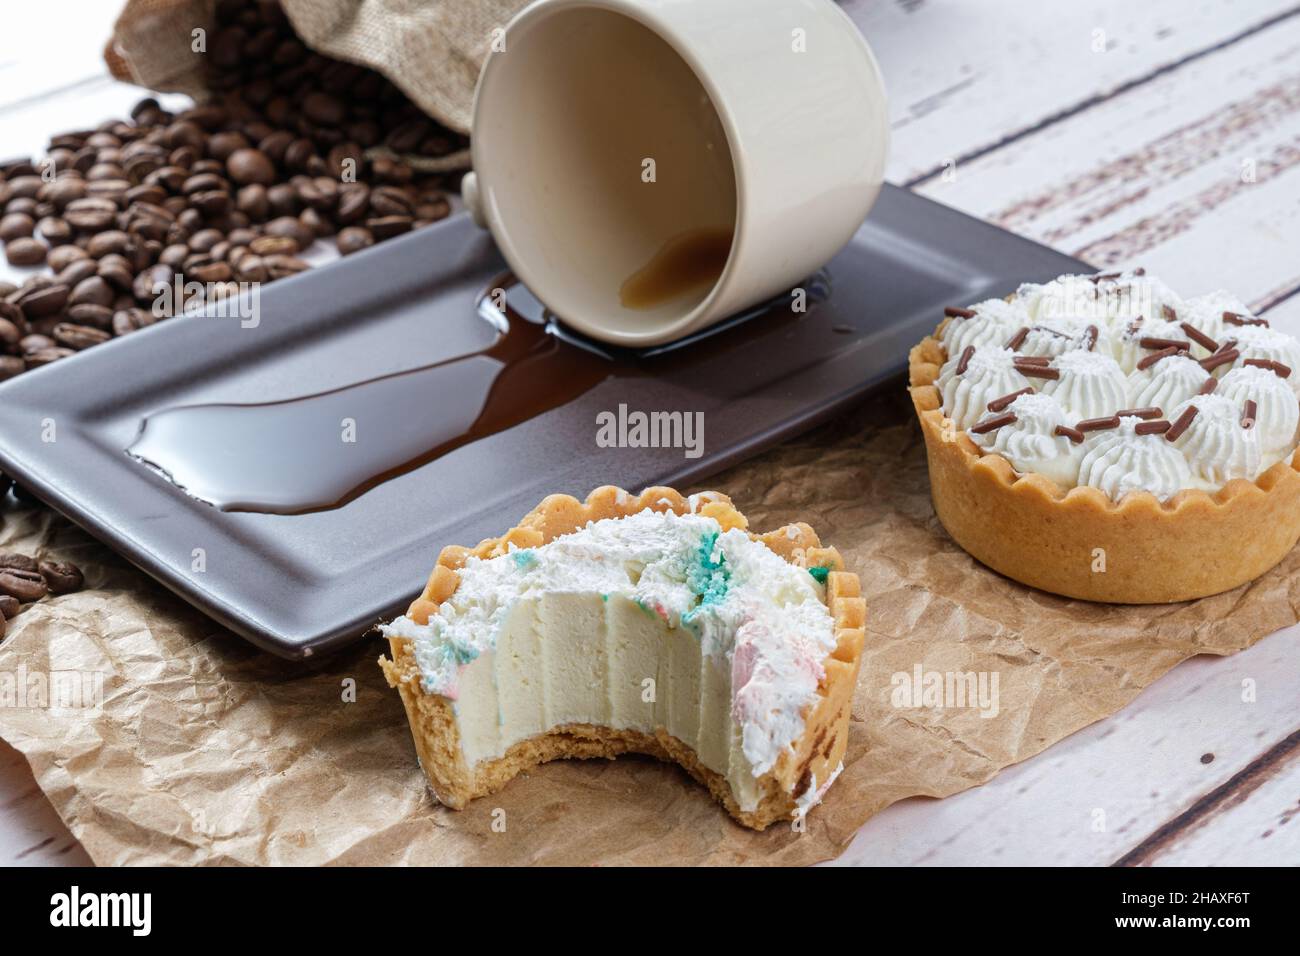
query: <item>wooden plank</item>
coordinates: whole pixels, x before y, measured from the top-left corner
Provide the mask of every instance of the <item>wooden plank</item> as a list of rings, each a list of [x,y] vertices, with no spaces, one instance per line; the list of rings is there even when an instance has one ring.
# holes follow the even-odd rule
[[[1089,109],[1086,119],[1041,130],[1006,149],[958,167],[953,181],[934,180],[919,189],[924,194],[1107,268],[1142,264],[1187,295],[1225,287],[1260,309],[1288,300],[1300,286],[1300,186],[1300,20],[1290,19]]]
[[[68,830],[34,780],[25,758],[5,742],[0,741],[0,865],[91,865],[90,858]]]
[[[1292,866],[1300,865],[1300,766],[1300,729],[1271,748],[1222,787],[1206,795],[1191,809],[1154,834],[1119,861],[1122,865],[1169,866],[1263,865],[1270,863]]]
[[[1300,683],[1300,627],[1295,625],[1229,658],[1200,657],[1187,661],[1148,688],[1125,710],[1085,729],[1026,762],[1005,771],[983,786],[940,801],[917,799],[896,804],[866,823],[837,863],[844,865],[1110,865],[1246,768],[1295,724]],[[1223,830],[1222,842],[1275,825],[1276,799],[1259,799],[1206,828]],[[1257,840],[1237,862],[1295,864],[1295,855],[1283,840]],[[1296,789],[1300,776],[1292,760],[1277,787]],[[1243,681],[1254,681],[1255,701],[1243,701]]]
[[[1113,0],[1077,0],[1071,3],[1045,3],[1034,0],[982,0],[978,3],[955,0],[847,0],[842,5],[860,27],[879,58],[890,94],[893,141],[889,178],[905,185],[938,176],[950,158],[963,162],[1010,145],[1028,132],[1073,120],[1120,91],[1139,90],[1151,80],[1300,13],[1294,0],[1255,0],[1248,5],[1230,0],[1145,0],[1141,3],[1118,3]],[[1096,129],[1090,116],[1080,127]]]

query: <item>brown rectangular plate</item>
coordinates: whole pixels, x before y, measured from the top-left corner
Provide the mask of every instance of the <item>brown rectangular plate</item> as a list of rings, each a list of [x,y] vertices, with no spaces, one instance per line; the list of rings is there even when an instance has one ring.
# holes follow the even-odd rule
[[[687,346],[637,357],[646,375],[608,379],[568,403],[381,483],[339,508],[299,515],[224,512],[195,500],[125,454],[146,415],[175,406],[217,402],[253,403],[293,398],[420,366],[485,347],[492,333],[475,311],[476,300],[506,269],[492,242],[463,215],[262,290],[260,325],[241,329],[238,317],[170,320],[0,385],[0,466],[30,490],[219,622],[268,651],[300,658],[352,641],[376,623],[398,614],[420,589],[441,546],[474,543],[509,527],[549,492],[583,495],[598,485],[690,484],[824,419],[884,383],[898,383],[910,347],[936,325],[943,307],[1006,294],[1020,282],[1089,270],[1080,262],[899,189],[887,186],[872,214],[850,243],[808,286],[813,291],[806,314],[733,322]],[[596,443],[597,415],[622,405],[630,410],[703,412],[703,455],[688,459],[681,448],[601,448]],[[432,393],[411,415],[438,415],[439,396]],[[42,441],[45,419],[57,422],[57,441]],[[204,570],[195,572],[195,549],[202,549]]]

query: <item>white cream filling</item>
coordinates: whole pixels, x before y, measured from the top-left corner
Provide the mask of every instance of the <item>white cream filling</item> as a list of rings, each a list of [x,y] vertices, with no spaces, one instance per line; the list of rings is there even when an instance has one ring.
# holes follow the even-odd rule
[[[754,783],[802,736],[807,708],[816,701],[823,660],[835,647],[834,627],[818,580],[736,529],[723,532],[713,518],[643,511],[626,518],[599,521],[541,547],[466,562],[456,591],[423,626],[403,616],[382,629],[387,635],[410,638],[425,690],[449,698],[457,716],[464,757],[469,765],[503,755],[511,745],[567,723],[584,723],[651,734],[661,728],[691,747],[705,766],[728,779],[742,809],[752,809],[759,797]]]

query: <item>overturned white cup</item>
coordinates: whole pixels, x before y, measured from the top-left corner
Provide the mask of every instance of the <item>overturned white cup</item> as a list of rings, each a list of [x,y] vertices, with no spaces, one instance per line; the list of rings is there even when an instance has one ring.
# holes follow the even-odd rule
[[[473,168],[463,184],[466,203],[477,222],[489,229],[512,270],[547,307],[571,327],[600,340],[627,346],[655,345],[684,336],[790,288],[828,261],[855,233],[880,190],[889,143],[885,93],[875,59],[853,23],[831,0],[539,0],[518,13],[499,37],[478,81],[472,129]]]

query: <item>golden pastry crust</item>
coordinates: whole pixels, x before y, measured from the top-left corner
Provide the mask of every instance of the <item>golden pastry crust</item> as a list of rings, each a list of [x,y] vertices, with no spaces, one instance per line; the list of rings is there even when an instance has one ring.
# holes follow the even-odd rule
[[[519,773],[556,758],[612,758],[623,753],[639,753],[678,763],[713,794],[739,823],[758,830],[796,813],[796,802],[813,784],[824,785],[842,761],[847,742],[850,707],[865,637],[865,603],[860,595],[857,575],[843,570],[843,561],[835,548],[824,548],[810,526],[800,523],[752,537],[796,567],[827,567],[826,598],[836,629],[837,646],[823,662],[825,673],[816,701],[805,715],[805,733],[757,783],[761,797],[756,808],[746,812],[737,805],[725,778],[701,764],[690,747],[660,728],[653,734],[584,724],[565,724],[511,746],[502,757],[466,766],[452,704],[443,696],[423,691],[409,639],[389,638],[391,657],[378,659],[390,685],[398,690],[405,706],[419,760],[439,801],[460,810],[472,799],[499,790]],[[537,547],[601,519],[626,516],[644,510],[702,514],[716,519],[724,529],[747,528],[748,522],[725,495],[707,491],[688,500],[672,488],[652,487],[637,496],[608,485],[592,492],[584,503],[568,495],[550,495],[509,532],[473,547],[444,547],[422,594],[409,606],[408,617],[422,625],[455,590],[467,556],[491,557],[506,553],[511,545],[520,548]]]
[[[910,352],[909,389],[925,440],[935,512],[953,539],[977,560],[1022,583],[1069,597],[1111,603],[1167,603],[1209,596],[1244,584],[1275,566],[1300,539],[1300,453],[1271,467],[1253,482],[1236,478],[1214,493],[1185,489],[1163,503],[1147,492],[1128,494],[1118,503],[1091,486],[1066,489],[1038,473],[1019,475],[1002,455],[984,452],[942,412],[942,398],[935,383],[947,354],[937,338],[943,326]]]

